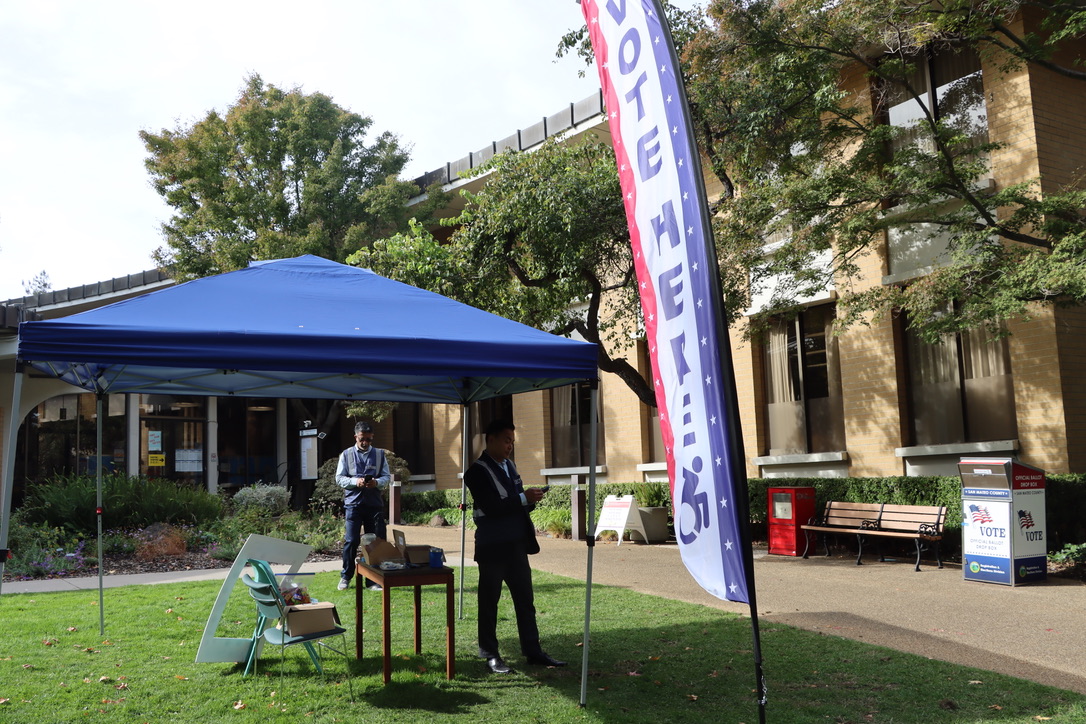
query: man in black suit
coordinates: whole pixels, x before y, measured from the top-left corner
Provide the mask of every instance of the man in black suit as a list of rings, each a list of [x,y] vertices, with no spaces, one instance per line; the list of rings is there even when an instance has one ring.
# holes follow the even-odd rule
[[[478,598],[478,634],[479,652],[491,673],[504,674],[512,671],[500,656],[496,632],[498,603],[503,582],[508,587],[514,606],[522,652],[530,665],[564,666],[566,662],[554,659],[543,651],[539,639],[529,556],[540,551],[529,513],[545,494],[545,488],[525,488],[510,457],[515,441],[515,429],[510,422],[495,420],[485,430],[486,450],[466,471],[465,482],[473,497],[473,515],[477,526],[474,557],[479,569]]]

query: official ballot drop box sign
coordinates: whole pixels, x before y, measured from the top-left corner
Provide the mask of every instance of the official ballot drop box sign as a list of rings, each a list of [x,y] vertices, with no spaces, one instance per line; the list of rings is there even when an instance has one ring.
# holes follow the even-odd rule
[[[789,486],[791,487],[771,487],[767,489],[768,509],[767,513],[769,546],[768,553],[793,556],[801,555],[805,546],[805,532],[799,526],[808,523],[815,514],[815,491],[814,487]]]
[[[962,488],[962,563],[964,579],[1015,586],[1022,584],[1044,581],[1047,575],[1045,475],[1042,470],[1008,458],[963,458],[958,464]]]

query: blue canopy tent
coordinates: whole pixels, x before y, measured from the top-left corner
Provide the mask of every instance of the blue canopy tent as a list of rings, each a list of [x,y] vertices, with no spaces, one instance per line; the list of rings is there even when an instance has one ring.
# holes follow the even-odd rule
[[[119,393],[377,400],[459,404],[597,379],[597,345],[555,336],[373,273],[310,255],[254,264],[245,269],[193,281],[64,318],[22,323],[19,332],[16,373],[5,442],[0,549],[7,545],[22,376],[49,376],[96,394]],[[466,464],[468,447],[465,433],[463,450]]]
[[[96,393],[152,392],[166,394],[386,400],[462,404],[498,396],[563,385],[597,377],[595,344],[561,338],[363,270],[309,255],[296,258],[254,264],[246,269],[197,280],[68,317],[24,323],[19,328],[18,360],[39,372]]]

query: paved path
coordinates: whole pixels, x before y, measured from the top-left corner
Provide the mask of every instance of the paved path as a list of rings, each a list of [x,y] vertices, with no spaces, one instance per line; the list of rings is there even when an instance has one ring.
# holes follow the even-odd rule
[[[1086,583],[1054,578],[1043,584],[1012,587],[964,581],[958,564],[939,569],[925,562],[918,574],[910,562],[880,563],[870,557],[858,568],[851,557],[803,559],[758,553],[755,562],[756,593],[760,620],[765,623],[782,623],[960,664],[990,670],[1086,694]],[[704,592],[685,570],[676,545],[637,545],[596,544],[593,556],[593,582],[749,615],[749,606],[720,600]],[[541,553],[532,559],[535,569],[585,580],[588,548],[580,541],[541,539]],[[407,527],[408,541],[443,547],[451,565],[460,565],[460,530]],[[108,586],[223,578],[227,569],[164,574],[106,576]],[[3,594],[97,588],[97,578],[3,583]],[[339,569],[336,562],[308,564],[304,570],[322,571]],[[471,531],[467,537],[468,565],[472,549]]]

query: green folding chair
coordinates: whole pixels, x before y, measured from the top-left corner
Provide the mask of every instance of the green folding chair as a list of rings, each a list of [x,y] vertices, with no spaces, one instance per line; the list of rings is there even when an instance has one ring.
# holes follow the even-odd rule
[[[243,573],[242,580],[256,604],[258,615],[245,668],[244,675],[255,672],[261,639],[270,644],[281,647],[280,677],[287,647],[301,643],[306,649],[317,671],[323,675],[322,657],[318,651],[325,648],[344,656],[351,697],[353,702],[353,686],[351,682],[350,660],[347,651],[346,629],[335,625],[329,630],[292,635],[289,629],[290,621],[286,605],[269,564],[265,561],[248,558],[247,563],[253,568],[256,578]],[[325,640],[336,636],[342,637],[341,649],[336,649]],[[275,621],[280,621],[279,627],[271,625]]]

